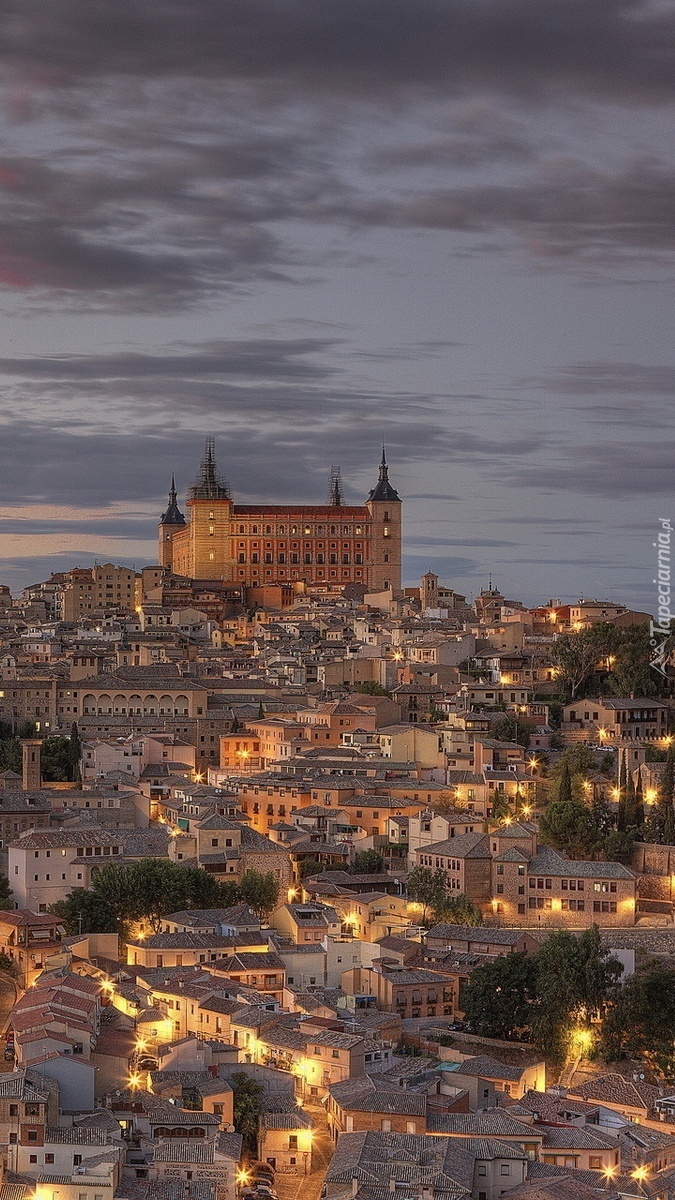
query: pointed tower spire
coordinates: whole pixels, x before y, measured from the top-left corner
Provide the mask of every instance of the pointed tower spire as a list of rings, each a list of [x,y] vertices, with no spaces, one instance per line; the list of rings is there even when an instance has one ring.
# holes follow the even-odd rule
[[[379,468],[379,475],[377,487],[370,493],[369,500],[400,500],[400,497],[389,481],[385,447],[383,442],[382,451],[382,455]]]
[[[177,503],[177,494],[175,484],[175,476],[172,472],[171,485],[168,497],[169,502],[166,511],[160,516],[160,524],[165,525],[172,525],[176,526],[185,525],[185,518],[179,509]]]

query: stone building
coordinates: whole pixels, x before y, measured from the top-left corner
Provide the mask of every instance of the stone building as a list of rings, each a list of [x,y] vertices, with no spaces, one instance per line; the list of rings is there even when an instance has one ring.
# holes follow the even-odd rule
[[[189,521],[179,509],[173,480],[167,508],[159,522],[159,561],[162,566],[190,579],[212,579],[249,587],[305,583],[337,588],[360,583],[366,591],[401,591],[401,500],[388,478],[388,467],[383,449],[378,481],[363,505],[345,505],[339,476],[333,476],[329,503],[320,505],[235,505],[229,486],[216,469],[213,440],[208,438],[198,480],[189,490],[187,502]]]

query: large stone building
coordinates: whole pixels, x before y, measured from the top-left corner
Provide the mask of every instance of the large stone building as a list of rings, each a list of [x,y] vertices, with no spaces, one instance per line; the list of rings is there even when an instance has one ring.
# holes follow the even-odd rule
[[[383,449],[378,482],[363,505],[344,505],[339,477],[333,477],[329,503],[322,505],[235,505],[230,488],[217,472],[212,439],[208,439],[198,481],[189,490],[187,502],[189,520],[180,512],[173,480],[168,505],[159,523],[159,563],[176,574],[194,579],[212,579],[249,587],[303,582],[335,588],[360,583],[370,592],[401,589],[401,499],[388,480],[388,469]]]

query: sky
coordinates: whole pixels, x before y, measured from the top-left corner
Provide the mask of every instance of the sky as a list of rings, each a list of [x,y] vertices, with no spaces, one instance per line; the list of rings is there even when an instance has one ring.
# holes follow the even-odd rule
[[[174,471],[180,497],[196,475],[205,435],[215,435],[218,464],[239,502],[325,502],[331,465],[340,465],[347,500],[360,504],[376,480],[382,441],[404,506],[405,579],[413,584],[430,566],[453,588],[473,598],[489,581],[525,603],[607,597],[653,612],[658,521],[673,514],[675,349],[675,0],[5,0],[0,18],[0,577],[15,592],[55,571],[109,560],[139,567],[156,561],[156,524]]]

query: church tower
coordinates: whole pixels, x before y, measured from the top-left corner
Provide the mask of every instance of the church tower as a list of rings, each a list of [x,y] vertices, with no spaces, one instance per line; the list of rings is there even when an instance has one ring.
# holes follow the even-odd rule
[[[169,503],[167,509],[160,518],[158,529],[158,564],[173,570],[173,550],[172,541],[174,533],[185,527],[186,523],[184,515],[180,511],[177,504],[177,496],[174,476],[172,476],[171,487],[169,494]]]
[[[400,497],[389,481],[385,450],[383,445],[377,486],[370,492],[366,505],[371,515],[372,529],[370,553],[369,590],[375,592],[390,589],[397,595],[401,590],[402,556],[402,503]]]
[[[189,490],[187,502],[189,513],[188,540],[188,556],[182,572],[196,579],[210,579],[230,582],[233,578],[232,556],[230,546],[231,537],[232,495],[229,485],[220,475],[216,466],[214,437],[207,437],[205,445],[205,452],[200,465],[199,477]]]

